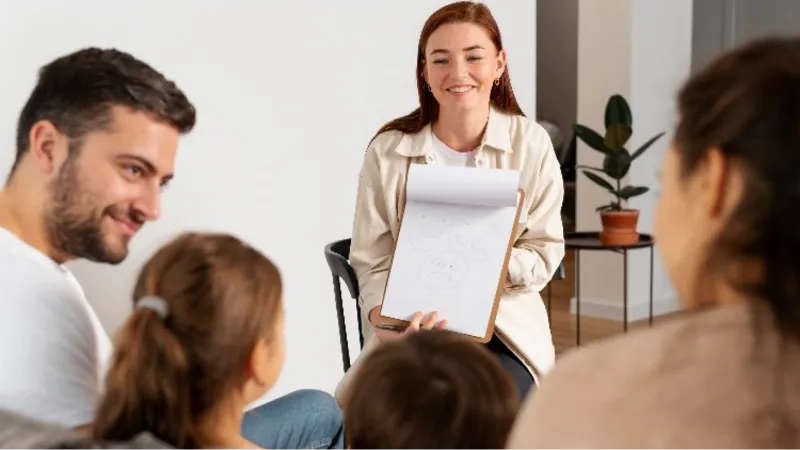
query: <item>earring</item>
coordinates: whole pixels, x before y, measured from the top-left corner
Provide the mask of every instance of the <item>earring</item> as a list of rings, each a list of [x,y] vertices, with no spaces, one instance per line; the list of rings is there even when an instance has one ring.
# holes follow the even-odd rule
[[[430,84],[427,84],[427,85],[429,92],[432,92],[432,89]]]
[[[498,77],[496,80],[495,78],[494,84],[495,86],[499,86],[500,82],[500,80]]]

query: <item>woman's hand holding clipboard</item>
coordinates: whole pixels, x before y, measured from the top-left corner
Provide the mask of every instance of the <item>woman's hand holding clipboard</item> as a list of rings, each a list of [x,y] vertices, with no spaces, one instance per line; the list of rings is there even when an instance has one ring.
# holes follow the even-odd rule
[[[375,324],[376,334],[380,342],[386,342],[395,339],[401,338],[407,334],[417,332],[423,330],[427,330],[446,327],[447,319],[438,320],[438,312],[432,312],[426,319],[423,312],[419,311],[414,316],[408,326],[380,323]]]

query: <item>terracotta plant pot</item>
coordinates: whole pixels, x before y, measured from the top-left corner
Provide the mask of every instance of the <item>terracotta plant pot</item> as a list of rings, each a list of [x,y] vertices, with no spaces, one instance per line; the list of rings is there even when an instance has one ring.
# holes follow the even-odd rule
[[[603,230],[600,235],[600,239],[603,244],[609,246],[634,244],[639,241],[639,236],[637,229],[639,214],[639,210],[626,210],[616,211],[612,210],[610,211],[601,211],[601,218]]]

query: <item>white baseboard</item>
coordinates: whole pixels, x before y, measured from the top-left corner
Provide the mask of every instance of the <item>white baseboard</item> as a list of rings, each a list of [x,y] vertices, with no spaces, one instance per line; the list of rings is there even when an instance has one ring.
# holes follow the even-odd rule
[[[580,312],[582,317],[594,317],[615,320],[622,322],[624,317],[622,298],[615,302],[602,299],[581,296],[581,310]],[[678,298],[674,296],[664,296],[653,298],[653,317],[678,311],[680,307]],[[629,302],[628,307],[628,322],[649,318],[649,302]],[[570,301],[570,312],[576,315],[576,300],[574,296]]]

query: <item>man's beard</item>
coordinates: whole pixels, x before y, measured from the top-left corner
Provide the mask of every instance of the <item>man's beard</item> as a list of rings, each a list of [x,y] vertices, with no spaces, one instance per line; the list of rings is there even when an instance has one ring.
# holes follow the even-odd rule
[[[92,206],[97,200],[94,196],[82,189],[77,166],[77,155],[70,155],[56,178],[50,184],[51,203],[45,215],[45,225],[51,242],[57,251],[74,258],[79,258],[102,263],[118,264],[124,260],[127,255],[127,248],[113,249],[105,242],[102,229],[102,221],[107,211],[103,210],[94,212]]]

